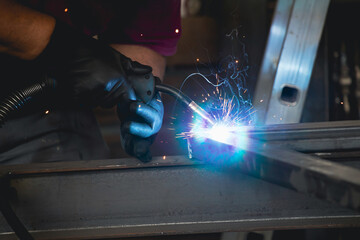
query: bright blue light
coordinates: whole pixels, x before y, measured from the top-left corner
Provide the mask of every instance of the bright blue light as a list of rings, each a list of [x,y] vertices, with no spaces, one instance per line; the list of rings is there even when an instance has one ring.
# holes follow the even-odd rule
[[[220,122],[215,124],[214,126],[208,128],[199,126],[192,128],[191,132],[194,137],[202,141],[204,139],[209,139],[226,144],[231,145],[237,148],[246,148],[248,141],[247,128],[242,126],[228,126],[225,124]]]

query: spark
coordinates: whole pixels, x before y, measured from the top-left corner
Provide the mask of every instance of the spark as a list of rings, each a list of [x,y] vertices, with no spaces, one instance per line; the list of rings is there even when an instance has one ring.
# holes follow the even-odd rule
[[[181,31],[177,28],[175,30],[176,35],[177,34]]]
[[[49,114],[49,110],[47,110],[46,109],[45,114]]]
[[[200,85],[203,92],[197,94],[202,97],[197,99],[199,105],[210,115],[215,119],[215,124],[211,125],[199,116],[191,116],[191,122],[183,132],[177,135],[177,137],[186,138],[193,138],[201,141],[208,139],[224,143],[230,143],[233,145],[242,145],[247,144],[247,128],[254,122],[256,110],[253,108],[249,92],[246,86],[247,72],[249,68],[248,63],[248,57],[241,42],[239,45],[243,47],[243,54],[236,57],[230,55],[221,60],[216,66],[209,66],[209,73],[205,74],[198,71],[190,74],[184,79],[180,89],[191,79],[196,79]],[[241,37],[236,29],[226,36],[233,40]],[[200,62],[199,57],[195,61]],[[201,62],[200,65],[207,65]]]
[[[65,8],[64,11],[66,14],[68,12],[68,8]]]

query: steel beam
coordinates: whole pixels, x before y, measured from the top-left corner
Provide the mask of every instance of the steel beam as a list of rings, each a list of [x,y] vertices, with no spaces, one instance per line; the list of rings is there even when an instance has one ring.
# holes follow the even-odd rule
[[[212,232],[261,230],[268,229],[314,228],[329,227],[351,227],[360,226],[360,216],[357,212],[301,194],[273,184],[242,174],[239,170],[195,163],[184,157],[168,157],[164,160],[161,156],[151,163],[143,164],[133,159],[102,160],[98,161],[53,163],[2,167],[3,172],[11,171],[11,185],[17,192],[17,198],[12,201],[13,207],[20,218],[36,239],[89,239],[134,236]],[[0,239],[16,239],[0,215]]]
[[[266,125],[257,127],[251,127],[244,130],[248,132],[248,136],[252,138],[274,144],[275,145],[303,152],[325,152],[352,151],[360,149],[360,121],[339,121],[337,122],[321,122],[311,123],[289,124]]]
[[[191,157],[226,166],[237,167],[247,174],[287,187],[291,189],[321,198],[356,210],[360,210],[360,170],[312,156],[278,147],[270,143],[263,142],[249,138],[247,142],[242,141],[239,145],[237,133],[234,133],[221,143],[208,139],[203,140],[199,143],[194,139],[189,139],[189,147],[191,150]]]

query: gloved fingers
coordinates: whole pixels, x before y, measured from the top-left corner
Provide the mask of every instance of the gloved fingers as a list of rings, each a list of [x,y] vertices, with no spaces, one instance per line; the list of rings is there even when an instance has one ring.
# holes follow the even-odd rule
[[[152,157],[150,150],[151,145],[152,143],[147,139],[141,139],[143,140],[134,141],[134,146],[133,148],[134,156],[143,162],[147,162],[151,161]]]
[[[135,101],[136,99],[136,95],[134,89],[127,83],[123,80],[118,79],[120,80],[115,80],[115,83],[111,83],[107,85],[108,87],[106,89],[108,93],[106,96],[107,99],[113,99],[113,101],[119,102],[123,101],[127,101],[131,100]]]
[[[133,102],[130,106],[130,112],[140,117],[145,120],[145,122],[152,126],[154,123],[162,120],[162,116],[161,112],[146,104],[137,102]]]
[[[121,132],[121,143],[124,150],[130,155],[135,157],[144,162],[149,162],[152,158],[150,150],[150,147],[153,142],[155,138],[155,136],[153,136],[149,138],[140,138],[127,133]]]
[[[103,107],[108,108],[113,106],[118,103],[124,107],[121,108],[125,108],[129,109],[129,106],[131,102],[136,100],[136,95],[133,89],[129,86],[127,86],[126,82],[119,82],[115,84],[114,84],[111,89],[106,95],[103,99],[99,106]]]
[[[145,138],[149,137],[154,134],[157,133],[156,129],[154,129],[149,125],[150,124],[131,121],[132,122],[127,122],[123,124],[122,129],[123,132],[129,133],[136,136],[143,138]]]

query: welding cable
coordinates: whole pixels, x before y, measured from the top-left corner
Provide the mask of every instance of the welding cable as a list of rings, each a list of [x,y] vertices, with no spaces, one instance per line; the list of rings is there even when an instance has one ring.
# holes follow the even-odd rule
[[[56,81],[53,79],[47,79],[47,80],[40,83],[37,83],[31,86],[24,89],[15,91],[8,95],[0,104],[0,129],[6,121],[10,114],[16,111],[20,111],[26,103],[28,103],[34,97],[42,93],[44,93],[50,88],[55,89],[56,85]]]
[[[20,111],[26,103],[27,103],[34,97],[38,95],[47,91],[47,89],[56,89],[56,80],[48,78],[45,82],[37,83],[29,87],[22,90],[16,91],[7,96],[0,104],[0,128],[3,126],[10,114],[16,111]],[[158,91],[170,95],[174,97],[187,107],[191,109],[195,113],[199,115],[209,123],[214,126],[215,121],[213,117],[180,90],[168,85],[160,84],[156,84],[155,88]]]
[[[13,230],[17,237],[21,240],[34,240],[34,239],[23,224],[19,219],[13,210],[10,204],[9,199],[9,182],[7,177],[1,177],[0,180],[0,211],[9,225]]]
[[[207,112],[186,95],[180,90],[171,86],[166,85],[162,84],[156,84],[155,88],[156,88],[157,91],[173,96],[187,107],[189,108],[195,113],[199,115],[209,123],[212,125],[216,124],[215,123],[215,119]]]

